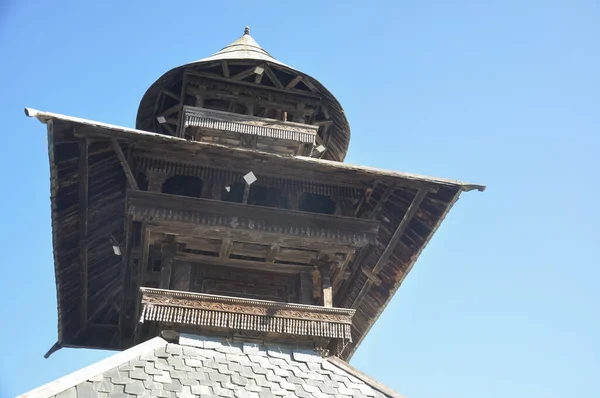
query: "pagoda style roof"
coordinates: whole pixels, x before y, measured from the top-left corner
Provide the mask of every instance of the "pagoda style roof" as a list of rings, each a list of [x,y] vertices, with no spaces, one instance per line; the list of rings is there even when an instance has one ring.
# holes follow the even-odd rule
[[[111,233],[117,240],[122,239],[126,197],[140,209],[148,192],[134,192],[127,188],[128,179],[114,150],[114,142],[119,141],[135,146],[136,155],[173,167],[202,168],[210,161],[210,167],[228,169],[246,174],[250,169],[260,179],[285,178],[327,189],[334,186],[366,193],[356,220],[370,237],[370,222],[379,223],[379,230],[373,242],[363,247],[355,246],[355,251],[344,266],[345,277],[337,278],[334,284],[334,307],[356,309],[352,323],[351,342],[341,347],[340,357],[346,360],[350,358],[393,296],[425,247],[462,192],[474,190],[484,191],[485,186],[447,179],[359,166],[313,158],[285,156],[248,149],[227,147],[213,143],[194,141],[52,113],[26,109],[26,114],[48,124],[51,174],[53,240],[58,301],[58,347],[97,347],[123,349],[131,346],[110,337],[104,329],[88,326],[87,332],[79,329],[78,309],[83,295],[89,302],[91,317],[98,316],[104,308],[122,289],[121,258],[114,255],[110,242],[104,238]],[[90,253],[88,269],[89,275],[89,290],[86,294],[76,287],[80,279],[80,268],[72,266],[79,261],[78,251],[72,249],[79,247],[80,214],[77,193],[81,190],[78,182],[80,153],[73,146],[73,133],[76,137],[86,137],[94,142],[89,152],[90,192],[88,199],[90,212],[88,238],[100,242],[103,246]],[[210,204],[218,213],[221,202],[181,197],[181,203],[164,213],[175,218],[182,206],[191,213]],[[301,212],[289,211],[291,219],[302,214],[316,223],[346,222],[346,218]],[[280,210],[254,206],[256,214],[263,212],[275,215]],[[108,191],[101,182],[112,181]],[[222,206],[240,206],[222,202]],[[244,223],[241,217],[238,221],[242,229]],[[273,216],[274,223],[282,217]]]
[[[331,92],[316,79],[283,63],[276,59],[257,43],[246,28],[243,35],[232,43],[211,56],[176,67],[165,73],[151,85],[144,95],[140,103],[136,120],[136,129],[161,132],[155,122],[159,105],[163,97],[177,98],[186,75],[211,79],[223,82],[236,82],[250,88],[261,88],[280,95],[292,94],[304,96],[320,103],[321,111],[327,119],[316,123],[331,123],[326,126],[321,125],[321,137],[327,149],[322,158],[337,161],[343,161],[348,150],[350,139],[350,127],[342,106]],[[268,78],[264,78],[261,83],[255,83],[252,76],[245,73],[254,66],[263,67]]]
[[[399,394],[362,373],[337,357],[323,357],[314,351],[274,345],[267,345],[194,335],[172,334],[154,338],[97,363],[23,394],[21,398],[79,398],[125,396],[133,398],[153,396],[166,397],[220,396],[233,397],[278,397],[287,396],[310,397],[387,397],[402,398]]]

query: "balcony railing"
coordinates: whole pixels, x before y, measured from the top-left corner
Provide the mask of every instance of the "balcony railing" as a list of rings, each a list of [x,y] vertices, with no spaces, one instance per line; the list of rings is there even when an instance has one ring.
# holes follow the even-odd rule
[[[345,340],[351,342],[351,324],[355,310],[278,302],[213,295],[142,287],[140,291],[141,297],[141,307],[140,322],[155,322],[192,327],[209,327],[227,329],[234,331],[249,331]]]
[[[208,130],[243,134],[282,140],[291,141],[307,144],[314,144],[318,129],[318,126],[309,125],[298,123],[288,122],[239,114],[186,106],[184,109],[184,128],[193,127]]]

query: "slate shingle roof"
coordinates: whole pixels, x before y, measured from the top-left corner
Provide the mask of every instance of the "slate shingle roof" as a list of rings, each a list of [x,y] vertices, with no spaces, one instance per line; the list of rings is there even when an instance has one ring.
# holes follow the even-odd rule
[[[91,366],[64,377],[23,395],[22,397],[91,398],[108,398],[161,397],[165,398],[210,397],[263,398],[272,397],[399,397],[401,396],[363,375],[338,359],[321,357],[315,351],[245,343],[230,343],[224,340],[197,336],[181,335],[178,344],[169,343],[158,337]]]

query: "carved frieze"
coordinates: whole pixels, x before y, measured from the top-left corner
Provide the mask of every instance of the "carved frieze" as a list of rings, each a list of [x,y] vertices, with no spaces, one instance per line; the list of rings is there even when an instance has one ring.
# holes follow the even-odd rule
[[[351,339],[350,328],[354,313],[353,309],[327,308],[323,307],[230,297],[147,288],[141,288],[141,294],[142,312],[140,320],[187,325],[219,327],[237,330],[249,330],[319,337],[338,338],[346,340]]]

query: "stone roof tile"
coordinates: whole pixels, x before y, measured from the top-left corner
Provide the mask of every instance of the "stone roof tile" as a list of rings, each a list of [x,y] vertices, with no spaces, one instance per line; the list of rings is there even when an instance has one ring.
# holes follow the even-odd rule
[[[135,347],[129,350],[138,349],[135,355],[124,352],[115,356],[126,356],[125,360],[108,362],[109,366],[93,375],[89,371],[77,379],[77,373],[69,376],[80,382],[70,385],[63,378],[60,385],[50,384],[39,388],[44,391],[55,391],[51,394],[32,394],[23,396],[45,398],[55,396],[59,398],[117,397],[138,398],[145,397],[180,398],[217,396],[231,398],[235,397],[266,398],[294,396],[303,398],[348,396],[354,398],[401,397],[375,382],[369,383],[362,380],[366,378],[361,373],[351,374],[349,365],[332,362],[313,351],[271,346],[267,348],[254,343],[236,343],[198,336],[184,335],[177,344],[156,341],[152,343],[146,342],[152,348],[145,350]]]

